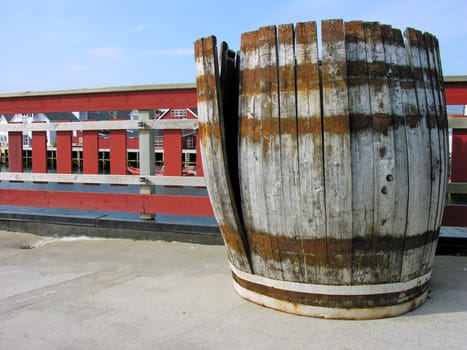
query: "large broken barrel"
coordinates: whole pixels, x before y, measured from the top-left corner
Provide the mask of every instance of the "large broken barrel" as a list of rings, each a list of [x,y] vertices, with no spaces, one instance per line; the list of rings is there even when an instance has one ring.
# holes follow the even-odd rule
[[[235,289],[244,298],[269,307],[297,314],[329,318],[364,319],[394,316],[418,307],[425,301],[443,212],[448,163],[447,119],[438,41],[433,35],[408,28],[402,35],[400,30],[373,22],[327,20],[322,22],[322,43],[319,55],[316,22],[264,27],[242,35],[240,51],[236,53],[222,43],[219,56],[215,37],[199,39],[195,44],[200,137],[205,177],[214,212],[227,247]]]

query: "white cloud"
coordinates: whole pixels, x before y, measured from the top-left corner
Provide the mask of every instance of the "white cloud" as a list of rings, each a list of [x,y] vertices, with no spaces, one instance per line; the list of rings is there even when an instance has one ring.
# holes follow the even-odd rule
[[[147,29],[151,27],[150,25],[146,24],[139,24],[129,30],[132,32],[139,32]]]
[[[193,55],[193,49],[181,48],[179,49],[159,50],[151,50],[147,52],[148,55],[159,56],[180,56]]]
[[[89,54],[97,58],[106,59],[119,59],[123,57],[124,55],[122,48],[118,47],[99,47],[97,48],[89,48],[88,51]]]

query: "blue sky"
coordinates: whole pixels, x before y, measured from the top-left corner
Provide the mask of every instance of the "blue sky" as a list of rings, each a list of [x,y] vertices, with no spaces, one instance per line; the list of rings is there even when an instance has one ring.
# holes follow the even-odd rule
[[[218,39],[227,41],[232,48],[239,49],[240,34],[267,25],[336,18],[347,20],[358,20],[378,21],[403,30],[408,26],[435,34],[440,42],[444,75],[467,75],[467,0],[414,1],[406,0],[379,1],[309,0],[268,1],[240,0],[235,1],[127,0],[0,0],[0,39],[1,45],[0,68],[0,93],[150,84],[177,83],[190,83],[195,81],[195,70],[193,60],[193,44],[197,38],[214,34]]]

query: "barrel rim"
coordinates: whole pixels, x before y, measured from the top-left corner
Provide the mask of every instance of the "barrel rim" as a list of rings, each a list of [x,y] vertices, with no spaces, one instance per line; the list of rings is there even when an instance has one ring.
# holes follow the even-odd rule
[[[401,304],[364,308],[350,308],[328,307],[300,304],[271,297],[252,291],[241,286],[233,279],[233,287],[238,294],[245,299],[260,305],[273,309],[297,315],[329,319],[364,320],[384,318],[398,316],[417,308],[425,302],[428,294],[428,290],[417,296]]]
[[[397,293],[404,292],[423,285],[429,281],[431,276],[431,270],[423,275],[407,281],[393,283],[373,284],[351,285],[341,285],[315,284],[300,282],[294,282],[274,279],[245,272],[240,270],[230,263],[231,269],[234,275],[243,280],[256,284],[271,288],[294,292],[328,295],[345,296],[354,296],[382,294]]]

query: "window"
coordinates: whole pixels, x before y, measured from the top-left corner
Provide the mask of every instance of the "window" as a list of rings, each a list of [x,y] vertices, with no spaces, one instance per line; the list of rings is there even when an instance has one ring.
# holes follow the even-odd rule
[[[171,117],[174,119],[186,119],[187,117],[187,110],[185,109],[172,109],[171,112]]]
[[[161,136],[156,136],[154,142],[155,140],[155,147],[158,148],[162,148],[163,146],[163,137]]]
[[[190,136],[192,137],[187,137],[187,148],[192,149],[195,147],[194,142],[194,137]]]
[[[31,139],[27,134],[23,134],[23,145],[26,146],[30,146],[31,143]]]

